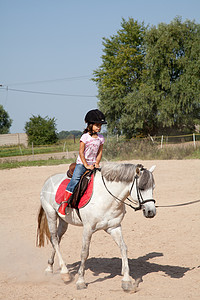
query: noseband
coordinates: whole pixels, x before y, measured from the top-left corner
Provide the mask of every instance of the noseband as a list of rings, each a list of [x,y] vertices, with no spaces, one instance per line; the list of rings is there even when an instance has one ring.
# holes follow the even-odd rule
[[[138,180],[139,176],[137,175],[134,176],[133,182],[131,186],[129,194],[131,194],[134,184],[136,181],[136,186],[137,196],[138,204],[140,204],[136,207],[135,207],[130,204],[123,201],[117,197],[112,194],[108,189],[105,183],[105,181],[103,175],[102,176],[102,180],[106,189],[110,195],[111,195],[117,200],[123,203],[128,206],[129,206],[136,211],[141,210],[144,204],[150,202],[157,202],[153,199],[149,199],[145,200],[144,201],[141,193],[141,189],[139,189],[138,184]],[[127,197],[127,200],[132,203],[135,203],[132,200]]]
[[[148,199],[144,200],[141,193],[141,189],[139,189],[138,184],[138,180],[139,176],[137,175],[135,175],[134,178],[130,191],[130,195],[131,194],[135,181],[136,183],[137,198],[139,205],[140,206],[136,207],[131,206],[135,211],[140,210],[141,210],[143,205],[146,203],[151,202],[155,202],[153,203],[157,202],[153,199]],[[130,202],[134,202],[132,201],[131,201],[127,196],[127,198]]]

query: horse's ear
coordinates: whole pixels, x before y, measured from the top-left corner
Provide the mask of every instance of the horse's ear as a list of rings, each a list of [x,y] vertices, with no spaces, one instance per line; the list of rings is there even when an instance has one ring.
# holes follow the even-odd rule
[[[138,166],[136,169],[136,173],[139,177],[140,173],[140,170]]]
[[[153,165],[149,170],[152,174],[154,170],[155,170],[156,166],[157,165]]]

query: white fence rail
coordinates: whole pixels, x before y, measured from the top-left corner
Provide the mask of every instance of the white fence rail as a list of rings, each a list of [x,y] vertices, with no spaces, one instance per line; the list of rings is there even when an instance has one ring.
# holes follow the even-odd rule
[[[176,136],[165,136],[163,135],[160,137],[156,137],[157,142],[159,139],[160,138],[160,144],[162,149],[164,144],[166,145],[170,144],[170,139],[177,140],[175,141],[179,144],[185,143],[189,143],[188,144],[192,142],[192,143],[195,149],[198,141],[199,143],[200,138],[200,134],[196,134],[194,133],[192,134]]]

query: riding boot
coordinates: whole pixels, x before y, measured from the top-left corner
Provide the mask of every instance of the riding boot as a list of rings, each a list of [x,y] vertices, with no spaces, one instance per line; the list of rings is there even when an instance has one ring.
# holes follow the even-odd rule
[[[58,213],[60,217],[65,217],[65,210],[69,203],[69,201],[68,201],[72,194],[72,193],[66,190],[65,192],[64,199],[64,200],[60,205],[58,209]]]

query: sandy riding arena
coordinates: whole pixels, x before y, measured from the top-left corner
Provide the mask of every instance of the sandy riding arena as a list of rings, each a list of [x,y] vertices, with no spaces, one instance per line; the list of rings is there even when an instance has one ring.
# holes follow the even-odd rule
[[[127,213],[122,223],[124,239],[127,245],[131,278],[138,282],[138,288],[136,293],[125,293],[121,288],[121,253],[109,235],[102,231],[93,234],[90,250],[90,255],[87,261],[85,278],[88,288],[84,290],[76,290],[77,271],[79,267],[82,237],[82,227],[70,226],[61,243],[61,251],[71,273],[73,280],[67,284],[60,277],[57,258],[54,267],[54,274],[50,276],[45,276],[44,271],[51,254],[51,245],[49,244],[42,248],[35,248],[37,220],[37,216],[40,204],[40,192],[44,182],[48,177],[56,173],[65,173],[67,165],[46,167],[32,167],[0,171],[0,202],[1,206],[0,213],[0,237],[1,241],[0,254],[0,299],[9,299],[65,300],[99,299],[103,300],[134,299],[150,300],[161,299],[200,299],[200,202],[187,206],[168,208],[158,208],[156,218],[146,220],[141,211],[134,212],[131,208],[127,208]],[[130,161],[134,163],[141,163],[148,168],[155,164],[156,168],[154,174],[156,185],[154,197],[157,201],[156,205],[166,205],[184,203],[200,199],[200,160],[185,160],[173,161]]]

